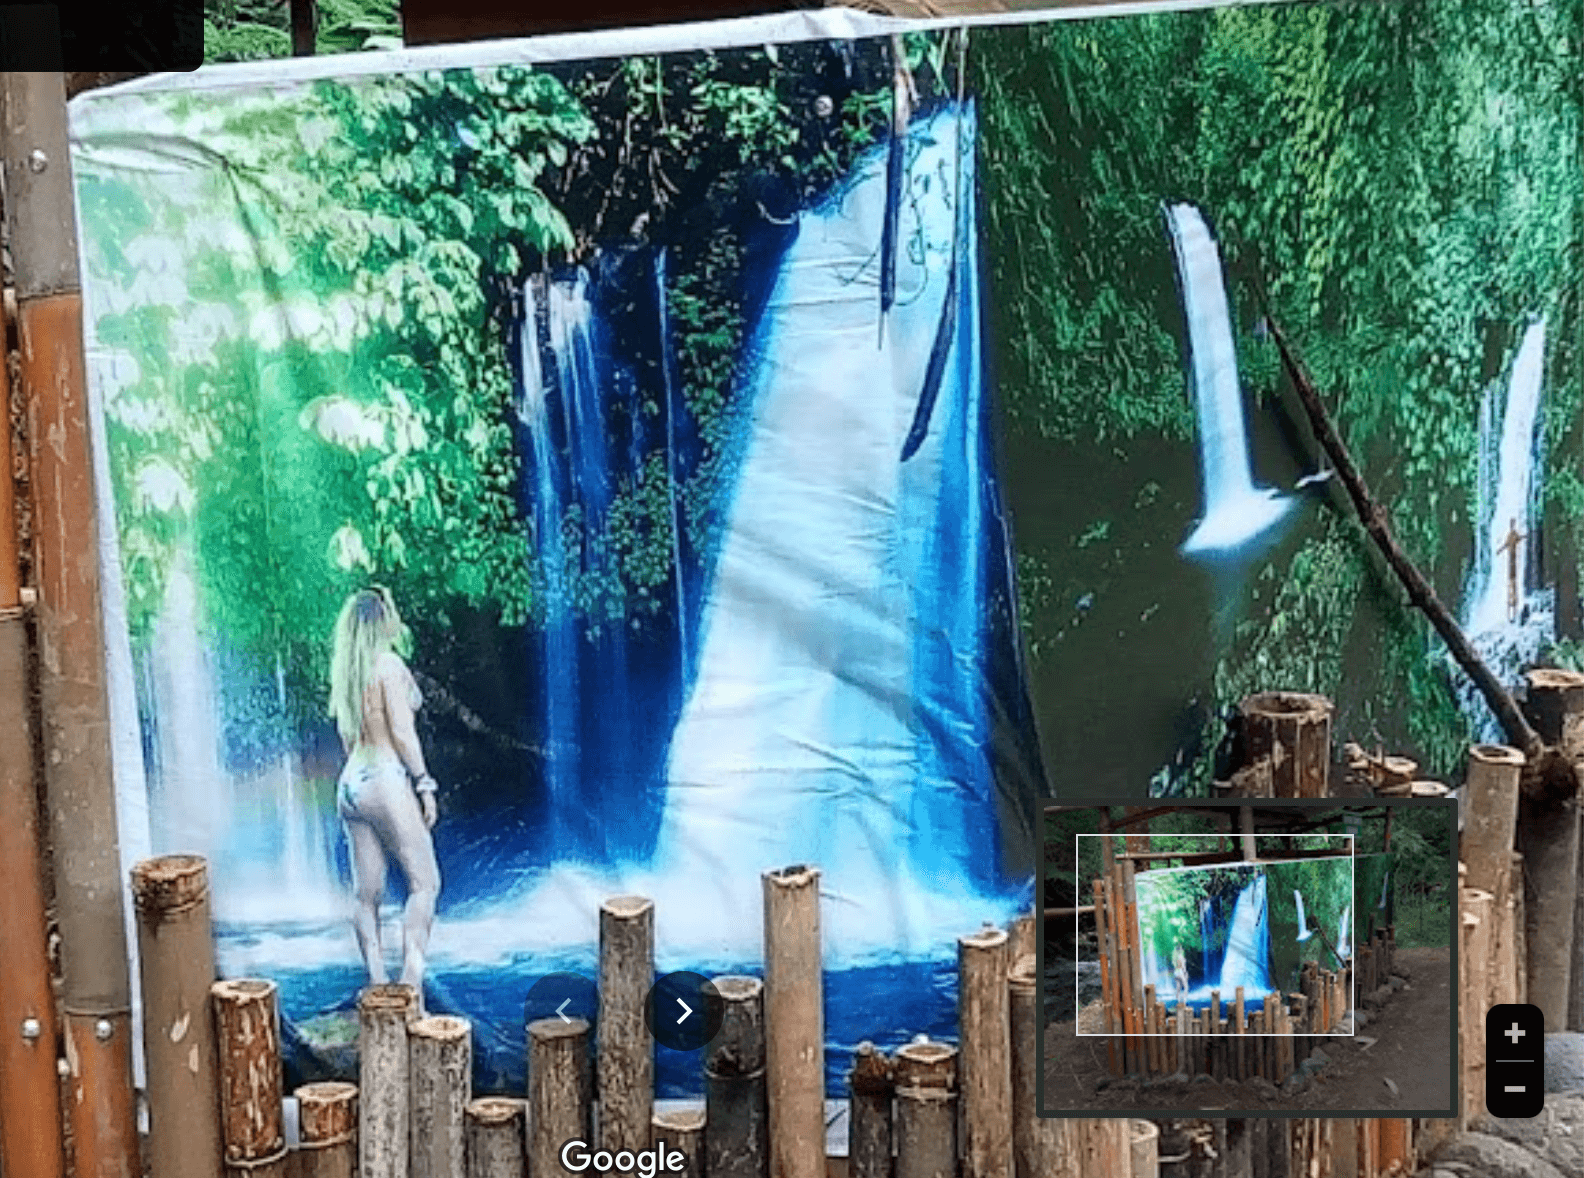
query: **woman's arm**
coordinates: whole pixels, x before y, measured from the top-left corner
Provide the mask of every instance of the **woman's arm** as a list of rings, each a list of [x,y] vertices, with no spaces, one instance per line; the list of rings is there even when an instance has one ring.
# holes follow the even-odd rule
[[[411,776],[420,780],[428,777],[423,751],[416,730],[410,676],[399,659],[392,657],[383,661],[379,677],[384,707],[394,748]]]

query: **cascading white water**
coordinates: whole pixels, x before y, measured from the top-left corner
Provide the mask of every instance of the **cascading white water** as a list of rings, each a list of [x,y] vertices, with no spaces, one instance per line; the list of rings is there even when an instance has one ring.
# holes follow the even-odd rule
[[[953,603],[924,600],[912,562],[922,558],[911,523],[939,507],[942,465],[964,459],[941,451],[945,428],[934,428],[914,458],[898,461],[922,388],[949,281],[958,200],[972,193],[972,110],[945,109],[911,131],[901,239],[915,246],[898,254],[897,297],[881,333],[874,263],[887,203],[883,162],[872,158],[836,203],[803,215],[769,300],[751,428],[701,622],[694,679],[671,741],[667,806],[656,853],[656,868],[674,878],[709,881],[709,894],[736,909],[713,916],[722,928],[758,929],[760,871],[799,860],[821,864],[836,925],[870,926],[901,953],[939,945],[939,925],[959,918],[962,907],[943,900],[970,875],[962,860],[984,853],[965,842],[959,816],[971,802],[949,783],[923,780],[927,740],[912,712],[924,684],[916,680],[915,628],[939,614],[945,625]],[[977,370],[961,349],[977,349],[976,270],[970,224],[957,297],[962,299],[951,365],[935,411],[937,422],[978,401]],[[928,181],[958,174],[960,186]],[[954,669],[957,676],[979,673],[972,664]],[[932,869],[920,873],[921,843]]]
[[[1200,211],[1190,204],[1174,204],[1167,211],[1187,319],[1192,396],[1197,418],[1203,505],[1202,516],[1180,550],[1186,555],[1223,556],[1244,548],[1279,523],[1291,509],[1295,500],[1254,482],[1230,313],[1218,247]]]
[[[1480,476],[1474,563],[1464,596],[1463,625],[1471,643],[1501,681],[1511,686],[1555,636],[1554,593],[1550,588],[1530,589],[1528,578],[1538,525],[1539,411],[1543,390],[1546,333],[1545,320],[1536,320],[1525,329],[1504,387],[1498,381],[1485,392],[1480,421]],[[1500,740],[1503,733],[1483,698],[1459,669],[1455,673],[1460,701],[1482,740]]]
[[[1304,902],[1301,892],[1295,888],[1294,895],[1297,911],[1297,918],[1298,932],[1296,938],[1297,942],[1301,944],[1311,939],[1314,934],[1314,930],[1310,928],[1306,915]]]
[[[1235,905],[1220,974],[1219,988],[1222,994],[1234,994],[1239,986],[1244,988],[1246,996],[1266,993],[1270,987],[1270,952],[1266,878],[1262,873],[1244,887]]]

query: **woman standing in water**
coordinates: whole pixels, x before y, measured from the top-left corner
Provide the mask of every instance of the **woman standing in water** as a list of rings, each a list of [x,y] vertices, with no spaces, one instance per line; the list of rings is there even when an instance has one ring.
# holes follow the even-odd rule
[[[378,586],[354,592],[343,605],[335,628],[330,680],[330,708],[348,756],[338,784],[338,808],[348,839],[355,895],[354,928],[371,983],[388,981],[380,936],[379,912],[389,861],[393,858],[407,881],[408,897],[403,916],[403,965],[399,981],[420,988],[440,883],[431,830],[437,820],[436,783],[428,774],[413,718],[422,701],[414,679],[395,648],[409,637],[387,589]]]

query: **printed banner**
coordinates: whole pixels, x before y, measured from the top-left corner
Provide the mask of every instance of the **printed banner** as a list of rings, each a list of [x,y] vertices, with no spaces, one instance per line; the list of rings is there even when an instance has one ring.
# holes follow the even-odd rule
[[[1273,338],[1295,343],[1399,538],[1508,684],[1536,662],[1578,663],[1579,383],[1579,0],[1456,0],[1048,14],[963,27],[821,15],[212,69],[92,92],[72,105],[91,381],[102,412],[105,559],[123,854],[198,850],[213,863],[220,968],[279,980],[295,1075],[344,1067],[354,995],[371,977],[421,979],[429,1008],[475,1019],[481,1086],[521,1082],[523,995],[552,970],[593,971],[599,900],[632,891],[656,900],[659,969],[759,971],[762,871],[805,861],[821,867],[831,1092],[857,1044],[955,1033],[954,938],[1030,903],[1034,798],[1043,790],[1126,799],[1206,791],[1238,755],[1227,712],[1249,690],[1310,690],[1336,697],[1335,737],[1418,757],[1423,776],[1451,776],[1469,740],[1501,735],[1483,703],[1380,563],[1291,394]],[[696,1060],[659,1049],[662,1095],[696,1088]]]

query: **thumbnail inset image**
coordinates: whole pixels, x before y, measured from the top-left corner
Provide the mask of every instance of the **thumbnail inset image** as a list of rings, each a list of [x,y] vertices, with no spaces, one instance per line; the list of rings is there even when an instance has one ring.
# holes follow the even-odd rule
[[[1454,969],[1451,941],[1456,900],[1456,806],[1446,801],[1263,800],[1252,804],[1204,803],[1143,807],[1048,805],[1044,815],[1044,889],[1042,1114],[1089,1116],[1148,1109],[1224,1111],[1226,1115],[1331,1112],[1348,1115],[1449,1116],[1453,1105]]]

